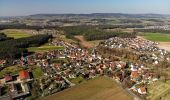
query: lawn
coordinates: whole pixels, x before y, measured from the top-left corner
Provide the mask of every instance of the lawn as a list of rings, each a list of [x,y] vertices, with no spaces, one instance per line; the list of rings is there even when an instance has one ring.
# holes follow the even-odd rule
[[[42,46],[38,47],[32,47],[28,48],[28,51],[31,52],[43,52],[53,50],[63,50],[65,48],[62,46]]]
[[[141,33],[140,35],[146,39],[153,41],[160,42],[170,42],[170,34],[156,33]]]
[[[23,67],[21,67],[17,65],[13,66],[7,67],[0,71],[0,78],[1,78],[5,77],[3,76],[7,74],[16,75],[20,72],[19,71],[23,70]]]
[[[45,100],[133,100],[133,97],[132,97],[120,86],[114,81],[107,77],[103,76],[104,77],[99,77],[88,81],[84,81],[81,83],[75,86],[52,95],[45,98]]]
[[[31,66],[33,76],[35,76],[33,77],[38,79],[44,75],[44,74],[41,68],[37,66]]]
[[[33,35],[27,33],[22,30],[12,29],[8,29],[6,30],[1,31],[4,32],[7,36],[8,37],[13,37],[15,39],[26,37],[29,37]]]

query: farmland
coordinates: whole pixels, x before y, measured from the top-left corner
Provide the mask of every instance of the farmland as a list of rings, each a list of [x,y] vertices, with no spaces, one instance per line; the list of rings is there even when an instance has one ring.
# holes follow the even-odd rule
[[[58,49],[56,50],[63,50],[65,48],[61,46],[41,46],[39,47],[32,47],[28,48],[28,51],[31,52],[42,52],[47,51],[54,50]]]
[[[146,39],[153,41],[160,42],[170,42],[170,34],[156,33],[141,33],[140,35]]]
[[[169,100],[170,98],[169,92],[170,88],[170,85],[166,82],[165,82],[157,81],[159,82],[155,82],[154,84],[148,86],[148,90],[149,94],[148,99],[155,100],[156,100],[161,98],[161,100]]]
[[[87,81],[83,81],[83,82],[79,84],[74,87],[67,89],[56,94],[54,94],[50,96],[45,98],[45,100],[77,100],[109,100],[117,99],[118,100],[132,100],[132,97],[124,90],[115,82],[107,77],[100,77]]]
[[[3,32],[9,37],[13,37],[15,39],[26,37],[29,37],[33,35],[27,33],[22,30],[11,29],[7,29],[2,31]]]

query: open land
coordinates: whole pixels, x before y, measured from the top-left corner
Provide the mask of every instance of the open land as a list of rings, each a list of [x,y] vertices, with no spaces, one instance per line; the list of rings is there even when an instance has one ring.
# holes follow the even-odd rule
[[[100,77],[87,81],[85,81],[78,85],[73,87],[60,92],[52,95],[44,99],[47,100],[79,100],[111,100],[115,99],[120,100],[132,100],[132,98],[126,91],[122,89],[122,87],[118,85],[119,84],[112,80],[107,77]]]
[[[8,29],[1,31],[3,32],[9,37],[13,37],[15,39],[26,37],[29,37],[33,35],[29,34],[23,30],[15,29]]]

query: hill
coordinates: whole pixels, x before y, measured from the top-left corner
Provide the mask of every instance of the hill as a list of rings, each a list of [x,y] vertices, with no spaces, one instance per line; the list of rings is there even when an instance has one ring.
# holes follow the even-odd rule
[[[52,95],[45,98],[45,100],[90,100],[88,99],[93,100],[132,100],[133,98],[120,86],[115,82],[109,78],[107,77],[99,77],[88,81],[86,81],[80,84],[65,90],[58,93]]]

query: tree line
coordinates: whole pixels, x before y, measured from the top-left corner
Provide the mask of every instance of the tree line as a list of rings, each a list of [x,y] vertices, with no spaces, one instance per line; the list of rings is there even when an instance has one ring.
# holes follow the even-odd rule
[[[4,33],[0,33],[0,41],[2,41],[12,39],[11,37],[7,37]]]
[[[102,26],[73,26],[69,27],[64,27],[63,29],[65,33],[67,38],[75,39],[74,36],[77,35],[82,35],[84,36],[86,40],[90,41],[95,40],[99,40],[108,39],[112,37],[117,37],[128,38],[126,37],[132,38],[136,37],[136,32],[129,33],[125,32],[116,31],[112,32],[104,31],[106,30],[100,27]]]
[[[0,59],[7,59],[5,58],[12,59],[19,58],[22,54],[27,53],[28,53],[27,49],[28,47],[37,46],[41,45],[45,43],[51,38],[52,38],[52,35],[44,34],[40,34],[42,35],[37,35],[29,37],[21,38],[17,39],[13,39],[2,41],[0,43]]]

